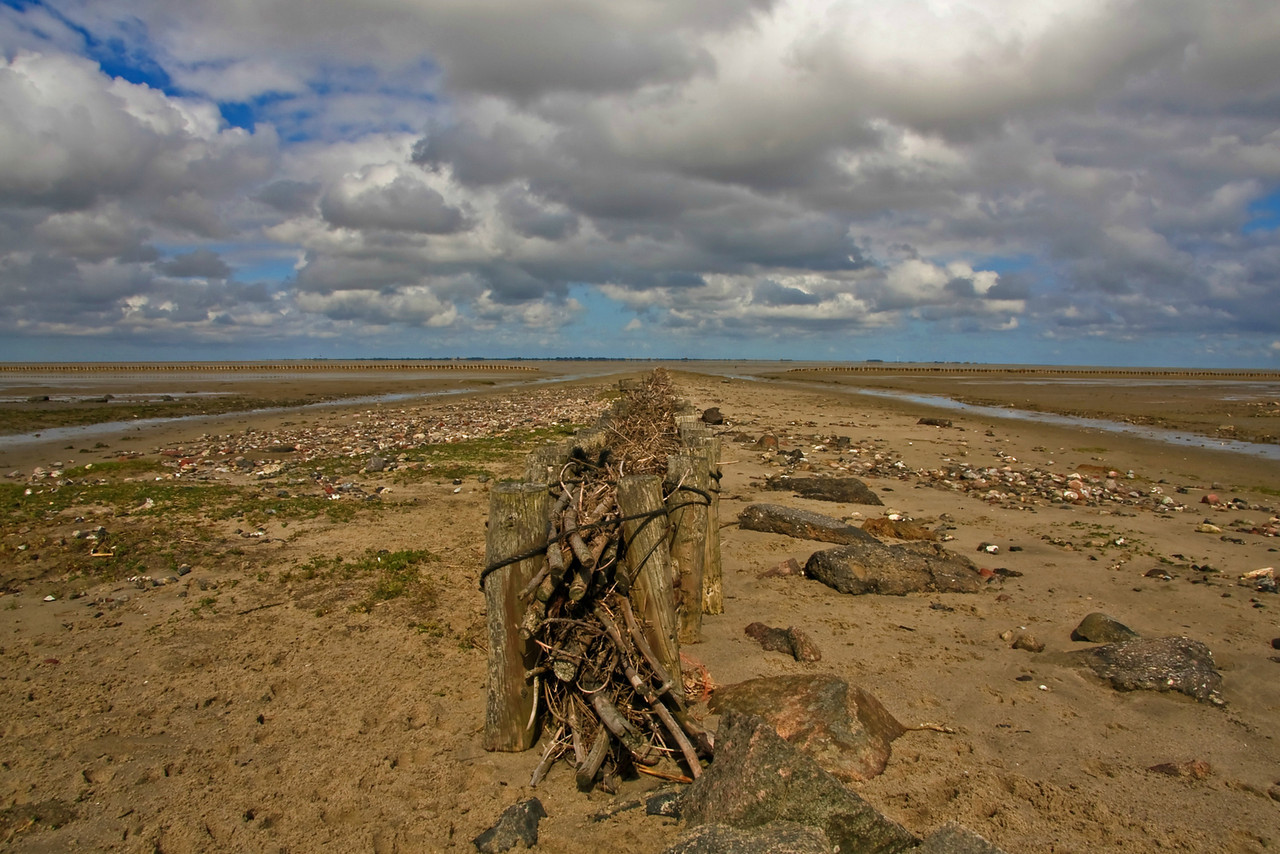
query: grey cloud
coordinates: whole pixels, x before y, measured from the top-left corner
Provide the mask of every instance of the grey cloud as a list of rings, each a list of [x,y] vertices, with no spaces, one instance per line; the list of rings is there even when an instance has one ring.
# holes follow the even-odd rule
[[[537,203],[526,193],[517,188],[511,188],[502,195],[499,204],[499,209],[506,220],[515,231],[527,237],[537,237],[552,241],[561,240],[576,234],[579,226],[579,218],[571,212],[550,209]]]
[[[313,207],[322,189],[318,182],[305,182],[293,180],[276,180],[264,187],[253,196],[254,199],[278,211],[288,214],[296,214],[308,211]]]
[[[231,269],[217,253],[207,249],[198,249],[191,252],[178,255],[158,266],[161,272],[170,276],[186,278],[228,279],[232,273]]]
[[[142,227],[116,205],[107,205],[95,210],[52,213],[41,221],[30,226],[29,234],[47,249],[57,251],[83,261],[99,262],[114,258],[128,262],[140,262],[152,260],[159,256],[154,247],[147,244],[148,230]]]
[[[448,204],[439,192],[404,175],[399,175],[389,185],[360,187],[341,184],[330,189],[320,201],[320,212],[326,220],[336,226],[355,229],[380,229],[428,234],[447,234],[469,228],[469,222],[461,210]]]
[[[780,306],[817,305],[822,302],[822,297],[793,287],[782,285],[776,282],[766,280],[756,284],[753,289],[753,295],[754,301],[765,305]]]

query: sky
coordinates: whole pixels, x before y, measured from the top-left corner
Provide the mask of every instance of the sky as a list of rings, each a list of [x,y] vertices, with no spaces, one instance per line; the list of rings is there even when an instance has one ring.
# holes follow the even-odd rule
[[[583,357],[945,361],[1280,368],[1280,3],[1270,0],[140,0],[0,0],[0,361],[458,357]]]

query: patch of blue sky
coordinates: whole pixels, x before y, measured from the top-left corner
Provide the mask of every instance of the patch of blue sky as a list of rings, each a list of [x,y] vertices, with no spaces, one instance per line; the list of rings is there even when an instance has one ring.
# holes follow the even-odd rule
[[[170,77],[156,57],[156,51],[151,41],[145,24],[137,18],[127,18],[116,21],[112,36],[103,37],[63,13],[56,5],[34,0],[2,0],[4,5],[19,11],[40,9],[82,40],[84,56],[98,63],[104,74],[136,84],[142,84],[172,95],[179,94]]]
[[[969,261],[975,271],[991,271],[1002,274],[1028,271],[1040,263],[1040,259],[1030,254],[1020,253],[1021,254],[980,256]]]
[[[390,77],[363,66],[326,66],[308,80],[306,91],[287,96],[263,96],[249,105],[253,121],[271,121],[285,145],[321,140],[330,141],[353,140],[375,133],[421,133],[439,108],[440,100],[433,86],[439,70],[428,60],[424,60]]]
[[[1280,227],[1280,188],[1276,188],[1268,194],[1250,204],[1248,208],[1250,219],[1242,228],[1243,233],[1248,234],[1260,231],[1273,231]]]

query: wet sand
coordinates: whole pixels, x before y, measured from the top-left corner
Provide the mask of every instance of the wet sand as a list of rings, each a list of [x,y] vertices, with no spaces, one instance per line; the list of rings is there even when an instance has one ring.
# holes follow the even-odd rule
[[[896,741],[885,774],[855,787],[866,800],[919,835],[956,820],[1011,852],[1273,850],[1280,842],[1279,652],[1280,599],[1240,583],[1240,574],[1276,563],[1277,538],[1245,531],[1265,528],[1280,503],[1280,463],[1221,451],[1176,448],[1135,437],[946,412],[908,401],[861,397],[812,378],[742,379],[753,365],[671,366],[677,389],[697,406],[721,408],[726,613],[704,622],[704,642],[685,648],[721,685],[769,674],[832,672],[869,690],[903,723],[937,723],[955,732],[915,731]],[[214,535],[181,583],[158,586],[67,578],[56,570],[79,530],[99,523],[122,536],[147,518],[93,507],[42,522],[5,520],[2,543],[9,562],[0,609],[5,664],[0,695],[0,837],[11,851],[299,850],[462,851],[511,804],[536,794],[547,808],[539,847],[549,851],[660,852],[682,832],[678,823],[632,811],[598,823],[592,815],[654,787],[652,780],[627,781],[618,796],[580,794],[563,764],[534,790],[527,785],[537,754],[486,754],[478,745],[484,705],[483,601],[475,586],[483,558],[488,483],[473,476],[405,481],[391,472],[348,476],[366,493],[387,487],[383,510],[343,521],[237,517],[208,521],[189,509],[191,537],[206,529]],[[735,514],[754,502],[775,502],[854,520],[896,511],[953,537],[945,546],[980,563],[1023,573],[979,594],[844,596],[810,579],[760,577],[783,560],[804,561],[824,544],[737,529]],[[369,431],[381,419],[478,430],[466,406],[533,399],[525,385],[453,397],[231,416],[128,430],[89,442],[45,443],[0,451],[4,472],[52,464],[257,443],[261,447],[311,431]],[[1222,709],[1176,694],[1118,691],[1071,663],[1073,627],[1089,612],[1104,611],[1147,636],[1187,635],[1207,643],[1224,678]],[[340,583],[298,574],[314,558],[383,549],[430,549],[431,596],[351,612]],[[1146,503],[1069,503],[946,489],[931,471],[1007,469],[1059,474],[1111,470]],[[763,478],[787,471],[862,475],[886,506],[836,505],[763,490]],[[823,661],[805,664],[760,648],[742,630],[753,622],[802,627],[823,652]],[[320,489],[309,475],[290,479],[289,455],[258,450],[250,462],[287,464],[279,476],[213,472],[211,482],[273,494]],[[563,365],[576,378],[554,392],[594,401],[633,364]],[[1109,404],[1077,388],[1054,404],[1126,418],[1168,406],[1159,393]],[[345,389],[363,394],[442,390],[432,379],[377,384],[358,377]],[[261,383],[254,394],[330,394],[301,378]],[[766,432],[805,457],[799,469],[755,443]],[[1148,769],[1193,760],[1207,763],[1207,776],[1183,779]],[[1001,633],[1022,629],[1046,643],[1043,654],[1011,648]],[[973,398],[1025,405],[1004,383],[994,383]],[[953,419],[949,428],[920,425],[923,414]],[[1176,509],[1151,510],[1151,496],[1168,496]],[[511,474],[513,463],[489,467],[496,478]],[[936,394],[926,382],[896,386]],[[1222,533],[1198,532],[1206,519]]]

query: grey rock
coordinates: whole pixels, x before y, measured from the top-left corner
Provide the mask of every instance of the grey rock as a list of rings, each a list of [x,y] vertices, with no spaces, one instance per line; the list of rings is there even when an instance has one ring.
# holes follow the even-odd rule
[[[1211,651],[1204,643],[1184,637],[1140,638],[1101,646],[1073,655],[1079,655],[1089,667],[1119,690],[1141,690],[1174,691],[1184,693],[1202,702],[1224,705],[1221,695],[1222,676],[1216,671]]]
[[[848,503],[882,506],[883,502],[863,481],[852,477],[794,477],[782,476],[768,479],[765,484],[765,489],[777,491],[791,491],[803,497],[819,500]]]
[[[894,854],[914,848],[920,841],[902,826],[885,817],[808,756],[780,737],[764,719],[730,711],[723,714],[716,739],[716,758],[699,779],[690,785],[683,798],[682,814],[688,825],[724,824],[741,829],[761,827],[777,821],[790,821],[822,829],[842,854]]]
[[[836,518],[810,511],[773,504],[752,504],[743,509],[739,515],[739,525],[741,529],[781,534],[797,538],[840,544],[848,544],[858,542],[878,542],[875,537],[859,528],[847,524]]]
[[[864,781],[882,774],[890,755],[892,742],[907,730],[870,693],[833,675],[763,677],[717,688],[710,701],[711,710],[760,716],[782,737],[814,759],[823,769],[844,781]]]
[[[763,649],[767,651],[783,652],[790,655],[797,661],[815,662],[821,660],[821,651],[808,635],[798,628],[793,626],[784,629],[771,627],[761,622],[753,622],[744,629],[745,633],[760,643]]]
[[[374,455],[369,458],[364,468],[364,472],[369,473],[375,473],[384,471],[388,463],[386,459],[380,456]]]
[[[874,593],[889,595],[904,595],[911,592],[979,592],[986,584],[976,565],[963,556],[952,553],[936,544],[912,543],[889,545],[874,543],[859,543],[813,553],[806,564],[804,573],[840,592],[856,595]]]
[[[1071,635],[1072,641],[1084,641],[1098,643],[1116,643],[1140,637],[1138,633],[1108,615],[1097,611],[1086,616],[1074,630]]]
[[[755,829],[744,830],[718,824],[702,825],[685,834],[665,850],[663,854],[830,854],[832,847],[826,835],[821,829],[792,822],[772,822]]]
[[[915,854],[1004,854],[1004,852],[979,835],[957,824],[949,823],[926,837],[920,847],[916,850]]]
[[[533,798],[508,807],[503,813],[496,824],[472,840],[477,850],[483,854],[500,854],[513,848],[518,844],[523,844],[525,848],[533,848],[538,842],[538,825],[541,819],[548,816],[539,799]]]

